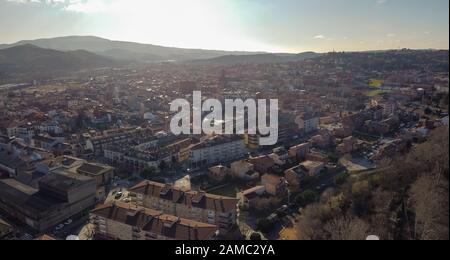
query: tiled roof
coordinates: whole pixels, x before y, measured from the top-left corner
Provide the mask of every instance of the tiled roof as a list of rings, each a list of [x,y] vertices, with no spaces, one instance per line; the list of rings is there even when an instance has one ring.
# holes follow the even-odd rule
[[[101,217],[116,221],[130,226],[137,227],[144,231],[153,233],[164,236],[171,239],[180,240],[205,240],[211,238],[218,229],[217,226],[203,223],[187,219],[180,218],[173,216],[164,214],[158,211],[129,204],[116,202],[116,203],[102,205],[98,208],[91,211],[91,213]]]
[[[155,197],[167,200],[170,200],[175,203],[179,203],[194,207],[199,208],[207,209],[225,213],[231,211],[235,208],[238,201],[236,198],[227,197],[214,195],[195,191],[184,192],[172,186],[154,182],[148,181],[144,181],[129,190],[131,192],[142,194],[148,196]]]

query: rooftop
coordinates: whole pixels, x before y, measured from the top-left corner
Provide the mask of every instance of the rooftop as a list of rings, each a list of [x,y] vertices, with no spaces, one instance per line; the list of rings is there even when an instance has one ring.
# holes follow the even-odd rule
[[[73,173],[61,168],[54,170],[52,174],[49,174],[45,176],[40,180],[39,185],[43,184],[47,186],[51,187],[57,190],[67,191],[80,186],[86,183],[93,181],[94,180],[90,177],[85,176]]]
[[[174,203],[185,204],[192,207],[207,209],[213,210],[225,213],[231,211],[236,208],[238,200],[235,198],[220,196],[215,195],[196,191],[191,191],[185,192],[181,190],[170,185],[163,184],[149,181],[144,181],[128,190],[131,192],[133,192],[172,201]]]
[[[140,207],[135,205],[116,202],[117,203],[105,204],[90,212],[93,214],[122,223],[130,226],[137,227],[147,232],[155,233],[172,239],[181,240],[205,240],[213,236],[218,229],[217,226],[199,222],[187,219],[179,218],[175,216],[164,214],[163,213],[152,209]]]

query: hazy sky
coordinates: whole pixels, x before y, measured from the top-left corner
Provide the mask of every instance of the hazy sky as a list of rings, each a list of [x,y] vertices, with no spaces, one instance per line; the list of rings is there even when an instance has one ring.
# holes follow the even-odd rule
[[[93,35],[116,40],[134,41],[168,46],[231,50],[270,51],[288,52],[344,50],[365,50],[403,48],[449,48],[449,0],[0,0],[0,43],[12,43],[20,40],[72,35]]]

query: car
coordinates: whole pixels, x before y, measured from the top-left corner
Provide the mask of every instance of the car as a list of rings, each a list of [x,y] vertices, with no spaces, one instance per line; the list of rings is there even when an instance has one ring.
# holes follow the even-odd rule
[[[276,210],[275,213],[278,217],[283,217],[289,214],[289,207],[287,205],[283,205],[283,206]]]
[[[73,223],[73,220],[71,219],[69,219],[64,222],[65,225],[69,225]]]
[[[117,200],[121,199],[123,195],[123,193],[122,192],[118,192],[117,194],[116,192],[115,199]]]
[[[124,201],[122,202],[129,203],[131,202],[131,198],[126,198],[122,200]]]
[[[54,228],[56,229],[54,230],[58,231],[63,229],[65,225],[64,224],[60,224]]]

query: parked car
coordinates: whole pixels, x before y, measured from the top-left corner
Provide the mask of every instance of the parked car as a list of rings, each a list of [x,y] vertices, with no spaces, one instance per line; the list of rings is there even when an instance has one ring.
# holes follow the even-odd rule
[[[276,210],[275,213],[276,213],[278,217],[283,217],[289,214],[289,207],[287,205],[283,205],[283,206]]]
[[[69,219],[64,222],[65,225],[69,225],[73,223],[73,220],[71,219]]]
[[[122,198],[123,194],[122,192],[117,192],[115,196],[115,199],[118,200]]]
[[[64,224],[60,224],[54,228],[56,229],[54,230],[58,231],[63,229],[65,225]]]

